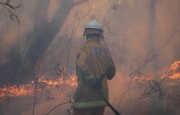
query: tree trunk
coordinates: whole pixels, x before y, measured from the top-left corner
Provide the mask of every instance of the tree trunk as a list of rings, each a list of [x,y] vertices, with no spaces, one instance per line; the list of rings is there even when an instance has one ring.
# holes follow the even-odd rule
[[[55,37],[59,31],[60,31],[70,12],[73,7],[77,5],[81,4],[89,0],[77,1],[79,2],[73,2],[73,0],[62,0],[60,6],[58,10],[50,22],[47,22],[47,13],[49,5],[49,0],[38,0],[37,3],[37,5],[34,24],[34,35],[33,39],[30,44],[26,51],[24,56],[21,60],[21,64],[18,66],[16,68],[17,71],[13,73],[13,78],[10,78],[6,81],[11,81],[15,83],[19,82],[20,83],[29,82],[29,80],[33,80],[36,76],[38,73],[38,67],[40,66],[45,53],[49,46],[51,42]],[[1,82],[4,84],[0,84],[0,85],[7,84],[7,82]],[[7,74],[8,77],[8,72],[6,72]]]

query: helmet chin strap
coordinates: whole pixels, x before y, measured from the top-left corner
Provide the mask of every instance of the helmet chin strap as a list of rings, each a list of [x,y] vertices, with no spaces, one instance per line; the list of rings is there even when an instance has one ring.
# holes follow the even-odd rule
[[[86,35],[84,30],[83,35],[84,37]]]

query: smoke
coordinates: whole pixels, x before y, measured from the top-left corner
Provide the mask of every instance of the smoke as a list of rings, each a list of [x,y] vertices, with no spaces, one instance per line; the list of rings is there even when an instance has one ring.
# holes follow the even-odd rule
[[[156,51],[160,54],[159,63],[161,67],[166,66],[166,64],[170,64],[171,63],[175,60],[177,60],[179,59],[178,50],[177,52],[178,47],[174,47],[177,46],[178,42],[174,42],[179,40],[178,35],[179,37],[179,23],[180,15],[177,13],[180,9],[179,5],[179,1],[175,0],[171,1],[165,1],[161,3],[159,0],[157,3],[156,9],[157,8],[156,12],[157,12],[155,31],[154,38],[154,42]],[[171,52],[173,52],[172,56],[168,54]],[[163,56],[163,60],[162,58]]]
[[[35,109],[35,114],[40,115],[44,115],[48,113],[55,115],[62,114],[66,115],[64,114],[68,113],[68,109],[71,109],[71,103],[69,103],[68,102],[70,102],[71,99],[72,101],[72,95],[74,91],[74,88],[70,87],[66,87],[66,89],[62,91],[63,90],[56,89],[50,90],[49,94],[51,98],[54,98],[49,100],[48,100],[47,96],[44,96],[47,94],[41,94],[41,97],[44,97],[42,98],[38,98],[37,103]],[[23,115],[31,115],[32,113],[32,109],[28,111],[24,111],[20,114]],[[52,109],[57,106],[60,105],[61,103],[62,105],[58,107],[54,110],[52,110]],[[66,103],[68,104],[64,104],[62,103]],[[50,113],[51,110],[53,111],[51,112]]]
[[[47,115],[45,114],[49,113],[49,115],[56,115],[61,114],[65,115],[70,109],[71,111],[71,104],[74,92],[74,88],[76,87],[67,86],[67,85],[62,86],[67,88],[63,88],[61,87],[60,89],[56,88],[51,89],[37,90],[37,96],[35,104],[35,110],[34,114],[41,115]],[[4,114],[7,115],[32,115],[33,111],[34,101],[34,97],[32,96],[26,96],[22,97],[15,97],[7,100],[10,102],[6,102],[6,106],[4,108]],[[55,109],[52,108],[57,108]]]
[[[154,60],[146,65],[148,66],[143,68],[143,72],[155,78],[156,72],[169,67],[171,63],[180,59],[179,49],[180,37],[180,13],[179,15],[180,7],[179,8],[180,0],[111,0],[101,1],[93,0],[78,6],[76,6],[70,13],[63,27],[62,31],[58,33],[58,34],[49,47],[45,55],[41,72],[45,72],[53,69],[58,64],[74,71],[75,65],[75,57],[78,49],[81,44],[87,40],[82,35],[85,24],[91,19],[95,19],[103,23],[105,31],[104,35],[105,37],[103,42],[109,47],[117,69],[116,77],[111,81],[109,81],[110,97],[110,102],[112,102],[115,107],[119,107],[119,110],[124,114],[130,115],[135,111],[140,115],[155,115],[162,114],[166,109],[165,102],[155,99],[148,98],[135,110],[138,105],[140,94],[133,90],[125,94],[121,101],[121,98],[127,90],[131,81],[130,74],[130,70],[131,64],[135,61],[142,61],[148,57],[159,56],[152,59]],[[21,22],[20,28],[16,24],[12,24],[13,22],[8,26],[8,43],[10,46],[14,44],[19,40],[23,47],[25,42],[25,35],[29,29],[33,28],[36,0],[32,1],[25,0],[27,1],[20,1],[24,4],[17,12]],[[36,115],[45,114],[53,107],[68,100],[67,94],[76,90],[73,88],[65,88],[67,91],[61,92],[58,90],[51,94],[56,100],[47,101],[45,95],[38,96],[37,104],[35,110]],[[7,27],[7,21],[3,20],[0,24],[1,42],[0,48],[5,52],[5,47],[7,43],[7,34],[3,27]],[[58,0],[51,0],[47,15],[48,21],[51,20],[60,4]],[[66,109],[71,105],[63,105],[57,109],[52,113],[53,115],[60,114],[66,114]],[[7,54],[1,53],[1,57],[0,64],[5,63]],[[26,110],[21,113],[21,115],[27,115],[32,114],[32,106],[30,110]],[[109,115],[113,114],[110,109],[106,109],[106,114]],[[175,108],[174,114],[179,113]],[[47,78],[51,78],[50,74]],[[27,100],[22,100],[20,101],[24,102]],[[141,108],[145,108],[142,111]]]

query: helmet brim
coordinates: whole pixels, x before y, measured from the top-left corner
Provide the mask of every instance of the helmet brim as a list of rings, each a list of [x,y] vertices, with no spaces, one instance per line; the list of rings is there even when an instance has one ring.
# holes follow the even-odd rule
[[[83,36],[90,34],[95,34],[102,35],[103,34],[103,30],[101,30],[94,28],[87,28],[89,29],[85,28],[85,30]]]

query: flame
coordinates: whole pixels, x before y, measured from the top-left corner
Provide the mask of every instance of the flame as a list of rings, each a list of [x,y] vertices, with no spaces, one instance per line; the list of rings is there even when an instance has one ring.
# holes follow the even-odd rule
[[[77,76],[72,76],[70,77],[66,80],[63,78],[62,77],[57,79],[51,80],[46,79],[43,75],[41,78],[39,78],[37,82],[39,83],[43,83],[47,85],[52,87],[53,86],[62,85],[63,84],[67,85],[72,86],[72,87],[77,86],[76,77]]]
[[[9,97],[26,96],[33,96],[34,92],[34,89],[35,83],[33,80],[31,83],[27,84],[25,84],[17,86],[16,85],[10,86],[6,86],[6,85],[1,88],[0,89],[0,99],[1,99],[5,97]],[[77,85],[77,79],[76,75],[69,75],[69,77],[61,77],[54,79],[47,79],[43,76],[39,78],[36,82],[40,88],[37,89],[40,90],[42,88],[56,88],[60,86],[61,85],[68,85],[72,87],[76,87]],[[172,63],[169,69],[167,70],[168,74],[169,75],[163,75],[165,76],[161,77],[162,79],[168,76],[168,78],[176,80],[176,79],[180,79],[180,61],[175,61],[177,62]],[[171,85],[172,85],[172,83],[168,83]]]
[[[172,63],[170,68],[169,71],[171,73],[173,74],[169,76],[169,78],[174,79],[179,79],[180,77],[180,61],[177,61],[173,63],[173,65]]]
[[[32,95],[33,93],[33,85],[31,84],[25,84],[27,85],[14,86],[16,85],[10,86],[5,86],[2,88],[0,88],[0,98],[8,96],[11,97],[23,96],[28,95]]]
[[[158,72],[158,74],[162,75],[161,76],[161,79],[168,79],[166,78],[173,80],[175,80],[180,79],[180,61],[176,61],[172,63],[169,68],[166,68]]]
[[[34,89],[35,83],[33,80],[30,84],[26,84],[17,86],[16,85],[10,86],[6,86],[6,85],[1,88],[0,89],[0,99],[4,98],[5,97],[9,97],[26,96],[33,96],[34,92]],[[37,82],[36,82],[39,87],[43,86],[42,85],[46,87],[44,88],[48,88],[59,87],[61,85],[68,85],[74,87],[78,86],[77,85],[77,81],[76,83],[77,77],[74,75],[72,75],[67,78],[69,79],[65,79],[61,77],[56,79],[47,79],[43,76],[38,79]],[[37,89],[40,90],[40,88]]]

